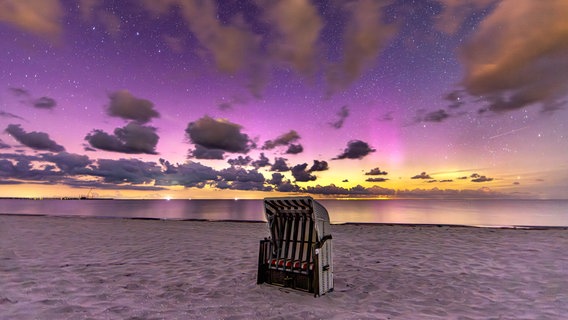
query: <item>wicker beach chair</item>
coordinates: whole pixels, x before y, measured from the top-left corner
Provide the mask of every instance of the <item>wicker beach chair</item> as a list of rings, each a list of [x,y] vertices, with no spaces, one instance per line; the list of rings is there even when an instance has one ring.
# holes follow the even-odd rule
[[[270,233],[270,237],[260,241],[257,284],[265,283],[287,287],[312,293],[317,297],[333,290],[332,237],[330,233],[329,217],[326,208],[310,197],[288,197],[284,198],[264,198],[264,209]]]

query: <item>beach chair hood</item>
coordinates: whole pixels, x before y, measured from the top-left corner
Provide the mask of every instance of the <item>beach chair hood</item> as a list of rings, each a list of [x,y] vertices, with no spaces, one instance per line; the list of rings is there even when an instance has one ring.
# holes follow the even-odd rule
[[[317,241],[321,241],[325,237],[331,234],[328,211],[319,203],[312,198],[306,197],[266,198],[264,201],[265,216],[267,220],[269,230],[273,230],[272,225],[275,220],[274,218],[280,214],[285,213],[291,213],[307,215],[314,221],[314,225],[316,232]]]

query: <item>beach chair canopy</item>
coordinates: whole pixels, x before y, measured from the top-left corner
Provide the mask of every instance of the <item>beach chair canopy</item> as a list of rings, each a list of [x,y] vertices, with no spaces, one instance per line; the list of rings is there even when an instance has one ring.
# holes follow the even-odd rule
[[[320,295],[333,290],[333,271],[331,251],[331,231],[328,212],[322,205],[310,197],[285,197],[281,198],[264,198],[264,210],[271,236],[260,242],[258,283],[265,283],[280,285],[310,292]]]
[[[267,198],[264,200],[265,214],[268,224],[270,230],[274,230],[273,226],[277,222],[278,218],[284,218],[289,216],[293,216],[293,218],[302,218],[308,220],[310,219],[314,221],[314,225],[317,241],[321,241],[326,236],[331,234],[328,211],[319,203],[310,197],[297,197],[295,198]]]

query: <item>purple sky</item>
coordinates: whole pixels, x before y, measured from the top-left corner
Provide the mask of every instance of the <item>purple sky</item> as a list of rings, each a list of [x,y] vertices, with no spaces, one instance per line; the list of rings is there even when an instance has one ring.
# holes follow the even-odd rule
[[[120,1],[76,0],[0,1],[0,39],[3,53],[0,64],[0,196],[79,196],[92,189],[99,196],[142,198],[206,198],[259,197],[298,192],[315,196],[384,197],[488,197],[567,198],[568,148],[566,103],[568,96],[568,2],[560,0],[318,1],[217,1],[177,0]]]

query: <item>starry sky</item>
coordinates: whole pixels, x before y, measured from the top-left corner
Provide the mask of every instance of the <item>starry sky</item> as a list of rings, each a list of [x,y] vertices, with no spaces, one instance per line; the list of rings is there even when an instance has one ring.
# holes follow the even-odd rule
[[[264,0],[123,0],[0,0],[0,169],[0,195],[14,197],[75,197],[83,195],[124,198],[256,198],[300,193],[320,197],[371,198],[512,198],[545,199],[568,198],[568,111],[568,2],[561,0],[362,0],[358,1]]]

